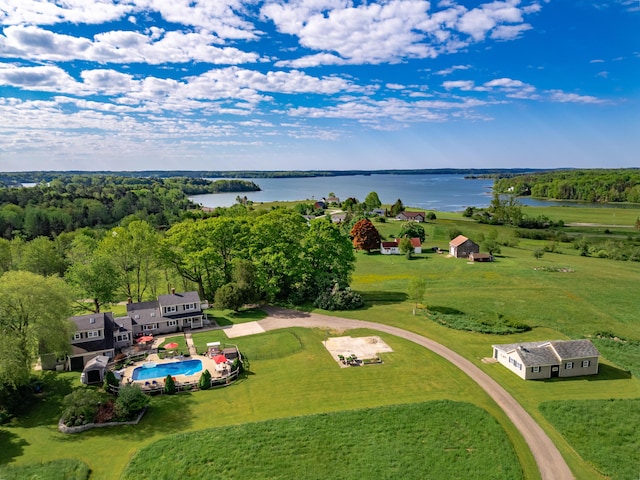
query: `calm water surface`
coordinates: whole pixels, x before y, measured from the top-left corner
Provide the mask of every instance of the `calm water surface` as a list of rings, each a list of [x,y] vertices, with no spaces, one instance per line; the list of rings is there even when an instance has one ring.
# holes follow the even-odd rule
[[[430,210],[455,212],[464,210],[468,206],[483,208],[488,207],[492,197],[493,180],[481,179],[465,179],[463,175],[383,175],[379,174],[331,177],[278,178],[251,179],[263,189],[259,192],[249,192],[240,194],[257,203],[278,201],[319,200],[333,193],[342,200],[352,196],[362,201],[370,191],[376,191],[383,204],[392,204],[400,198],[405,206]],[[220,194],[197,195],[189,198],[206,207],[227,207],[235,204],[238,193],[224,193]],[[576,202],[539,200],[524,197],[517,200],[523,205],[538,206],[605,207],[609,205]]]
[[[487,207],[491,199],[492,180],[466,179],[461,175],[357,175],[355,176],[299,178],[283,178],[251,179],[263,189],[259,192],[249,192],[240,194],[255,202],[289,201],[302,200],[319,200],[333,193],[342,200],[352,196],[362,202],[369,192],[376,191],[382,203],[393,204],[399,197],[406,206],[443,211],[460,211],[468,206]],[[207,207],[230,206],[234,204],[239,193],[225,193],[221,194],[198,195],[190,198],[194,201]]]

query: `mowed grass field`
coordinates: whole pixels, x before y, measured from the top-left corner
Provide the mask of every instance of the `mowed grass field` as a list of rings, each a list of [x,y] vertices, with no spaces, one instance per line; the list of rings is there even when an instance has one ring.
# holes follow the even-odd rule
[[[640,381],[622,366],[604,357],[598,376],[564,380],[525,382],[500,365],[483,363],[482,358],[491,356],[491,344],[562,338],[581,338],[605,331],[629,340],[640,340],[638,286],[640,263],[581,257],[570,244],[558,244],[559,253],[548,253],[536,260],[531,253],[548,242],[521,239],[517,246],[503,248],[495,263],[475,264],[430,252],[407,261],[403,256],[369,255],[359,252],[352,287],[364,295],[368,305],[362,310],[330,314],[394,325],[433,338],[468,358],[499,382],[531,413],[557,444],[578,479],[626,478],[623,472],[613,470],[580,446],[555,417],[540,412],[543,402],[597,401],[618,398],[621,411],[635,406],[640,395]],[[56,429],[62,395],[78,384],[78,374],[56,374],[56,388],[46,392],[42,403],[29,415],[0,429],[0,464],[26,465],[64,458],[78,459],[90,466],[92,479],[118,479],[136,454],[160,440],[183,438],[175,436],[212,428],[191,438],[223,434],[226,428],[253,428],[256,436],[266,422],[301,416],[312,422],[315,414],[332,415],[365,409],[448,400],[457,406],[469,403],[494,417],[513,447],[524,478],[537,478],[536,465],[518,433],[493,401],[464,375],[434,354],[399,338],[381,335],[395,351],[383,355],[384,364],[341,370],[322,345],[326,331],[291,329],[229,340],[222,331],[193,334],[198,350],[203,350],[207,342],[219,340],[237,344],[250,358],[250,375],[229,388],[153,398],[151,409],[138,426],[95,430],[72,436],[61,435]],[[515,335],[489,335],[449,329],[432,321],[424,312],[431,307],[449,308],[475,319],[494,319],[499,315],[530,326],[531,331]],[[455,228],[471,238],[496,231],[499,241],[512,238],[512,229],[480,225],[455,214],[437,212],[439,220],[425,225],[428,235],[425,245],[447,249],[449,231]],[[414,316],[406,295],[407,281],[416,276],[428,280],[422,309]],[[229,312],[218,312],[221,322],[235,323],[262,317],[259,311],[236,317]],[[614,451],[624,439],[607,435],[599,444],[600,451]],[[376,225],[387,238],[399,233],[400,223],[391,221]],[[281,436],[300,422],[269,423]],[[358,463],[362,452],[356,449],[338,461]],[[579,221],[586,223],[608,223],[594,218],[587,211]],[[620,422],[622,417],[603,410],[604,421]],[[540,267],[567,267],[568,273],[536,270]],[[629,220],[639,212],[617,209]],[[268,439],[256,438],[254,445],[269,445]],[[349,331],[353,337],[377,332]],[[598,219],[613,215],[598,209]],[[195,463],[204,461],[194,454]],[[475,478],[495,478],[489,474]],[[251,458],[250,448],[243,457]]]

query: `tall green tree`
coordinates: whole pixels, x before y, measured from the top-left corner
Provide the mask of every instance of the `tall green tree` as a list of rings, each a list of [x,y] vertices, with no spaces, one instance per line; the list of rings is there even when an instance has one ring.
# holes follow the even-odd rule
[[[425,230],[423,226],[416,222],[404,222],[400,231],[399,237],[420,238],[420,242],[424,242],[426,238],[426,234]]]
[[[372,191],[366,196],[364,201],[366,212],[368,213],[375,209],[380,208],[382,204],[376,191]]]
[[[157,257],[159,245],[159,237],[156,231],[145,221],[136,220],[131,222],[125,227],[117,227],[111,230],[100,243],[97,250],[98,254],[111,259],[115,269],[118,273],[120,288],[125,295],[138,302],[142,301],[152,279],[151,274],[152,270],[157,263]]]
[[[291,210],[281,209],[276,209],[255,219],[251,228],[250,257],[254,262],[258,271],[258,282],[266,299],[270,301],[278,299],[290,299],[294,301],[300,300],[304,290],[304,265],[302,240],[305,236],[308,228],[306,221],[303,217]]]
[[[232,280],[233,262],[235,258],[248,258],[248,248],[250,228],[245,217],[213,217],[205,220],[195,221],[189,220],[174,225],[167,232],[161,244],[161,256],[167,264],[173,266],[184,279],[197,284],[201,298],[213,299],[218,288]]]
[[[57,275],[62,276],[66,268],[66,261],[54,242],[47,237],[41,236],[22,244],[22,251],[19,258],[18,269],[32,272],[44,276]]]
[[[353,247],[348,237],[342,234],[339,227],[329,221],[323,219],[312,222],[310,227],[304,238],[304,255],[307,270],[309,295],[315,297],[327,288],[333,288],[336,283],[341,288],[346,288],[350,282],[350,277],[355,267],[355,257]]]
[[[402,237],[399,242],[399,249],[401,253],[405,255],[407,259],[411,259],[412,255],[414,251],[414,248],[411,241],[408,237]]]
[[[0,351],[0,384],[9,385],[15,387],[27,383],[33,364],[41,353],[62,353],[68,351],[72,330],[71,323],[68,319],[71,314],[71,296],[69,288],[62,279],[55,277],[45,277],[25,271],[9,271],[0,276]]]
[[[405,208],[401,200],[402,199],[397,199],[397,201],[391,206],[390,211],[390,216],[394,217],[398,215],[400,213],[405,210]]]

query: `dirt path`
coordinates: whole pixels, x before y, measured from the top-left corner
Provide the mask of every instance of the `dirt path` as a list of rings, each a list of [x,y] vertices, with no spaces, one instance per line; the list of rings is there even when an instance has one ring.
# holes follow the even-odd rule
[[[270,315],[265,319],[258,322],[265,331],[289,327],[330,328],[341,331],[358,328],[364,328],[386,333],[409,340],[430,350],[449,361],[459,368],[485,390],[496,402],[514,424],[526,441],[536,461],[543,480],[572,480],[574,477],[562,456],[551,440],[536,422],[511,395],[489,376],[468,360],[439,343],[417,334],[395,327],[377,323],[308,313],[268,306],[262,308]]]

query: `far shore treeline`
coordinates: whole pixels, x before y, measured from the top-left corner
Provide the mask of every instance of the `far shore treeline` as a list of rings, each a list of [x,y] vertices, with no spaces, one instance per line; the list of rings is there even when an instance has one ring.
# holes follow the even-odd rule
[[[412,175],[439,174],[448,175],[457,174],[471,177],[482,176],[500,177],[504,175],[514,175],[539,171],[535,169],[464,169],[442,168],[440,169],[371,170],[323,170],[273,171],[191,171],[187,170],[165,171],[97,171],[93,172],[83,171],[36,171],[14,172],[0,172],[0,186],[20,186],[24,183],[30,183],[49,182],[57,178],[79,175],[95,175],[157,179],[178,177],[199,178],[227,178],[231,179],[244,178],[289,178],[312,177],[326,177],[364,175]]]

